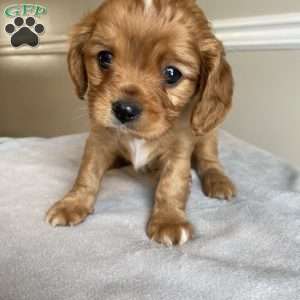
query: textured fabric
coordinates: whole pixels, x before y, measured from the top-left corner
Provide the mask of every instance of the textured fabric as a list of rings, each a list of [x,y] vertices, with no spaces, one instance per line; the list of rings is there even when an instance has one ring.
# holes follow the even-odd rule
[[[130,168],[110,171],[104,179],[94,215],[90,216],[81,226],[69,228],[52,228],[44,222],[45,211],[71,187],[78,169],[86,135],[80,135],[49,139],[0,139],[0,300],[79,300],[94,299],[117,300],[154,299],[191,300],[212,299],[249,300],[253,299],[288,300],[300,299],[300,194],[296,191],[295,182],[299,181],[299,173],[286,163],[265,152],[238,140],[223,132],[221,136],[220,155],[228,174],[235,182],[239,191],[238,197],[230,203],[205,198],[201,191],[199,181],[194,171],[192,191],[187,209],[188,215],[196,230],[195,239],[182,247],[166,248],[148,240],[145,233],[145,227],[150,212],[154,187],[147,176],[134,174]]]

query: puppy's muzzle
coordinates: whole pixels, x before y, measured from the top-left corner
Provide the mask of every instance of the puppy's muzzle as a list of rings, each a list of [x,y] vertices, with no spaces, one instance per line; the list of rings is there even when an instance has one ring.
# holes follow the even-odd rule
[[[123,124],[131,122],[137,120],[140,116],[142,112],[142,110],[141,106],[134,102],[133,102],[121,100],[116,102],[115,102],[112,107],[113,114],[114,114],[117,119]]]

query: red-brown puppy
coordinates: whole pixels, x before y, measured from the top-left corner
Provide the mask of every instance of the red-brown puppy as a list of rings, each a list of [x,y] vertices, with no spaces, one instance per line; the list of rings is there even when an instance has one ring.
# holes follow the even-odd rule
[[[47,211],[47,221],[54,226],[76,225],[84,221],[87,216],[93,212],[96,197],[101,180],[107,170],[116,166],[120,159],[130,162],[136,170],[146,167],[159,172],[159,179],[155,195],[155,203],[147,228],[147,233],[150,238],[166,245],[183,244],[192,237],[192,227],[186,218],[185,209],[188,198],[192,157],[194,157],[205,195],[215,198],[229,199],[235,195],[235,187],[224,174],[218,159],[216,127],[222,122],[232,103],[233,81],[230,67],[225,59],[223,47],[213,34],[205,16],[194,0],[108,0],[103,2],[97,10],[87,16],[74,28],[68,57],[69,69],[79,97],[88,99],[88,103],[91,128],[78,177],[71,191]]]

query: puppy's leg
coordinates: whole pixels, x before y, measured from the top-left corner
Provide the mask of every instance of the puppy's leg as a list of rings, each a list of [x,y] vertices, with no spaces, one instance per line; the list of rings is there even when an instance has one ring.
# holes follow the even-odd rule
[[[202,188],[206,196],[213,198],[230,200],[232,198],[236,196],[236,190],[234,185],[228,177],[224,173],[223,168],[220,163],[218,157],[218,151],[217,136],[216,131],[203,137],[198,138],[194,152],[194,156],[196,163],[196,167],[202,183]]]
[[[191,162],[190,156],[186,159],[182,158],[170,159],[165,163],[161,173],[160,179],[155,196],[155,202],[152,214],[147,227],[147,233],[150,238],[160,243],[170,246],[178,244],[183,244],[192,237],[192,226],[187,222],[185,211],[186,202],[188,198],[190,182]]]
[[[55,203],[48,211],[46,215],[46,221],[53,226],[63,226],[76,225],[84,221],[89,214],[93,213],[96,196],[102,178],[106,170],[111,167],[116,157],[112,148],[108,143],[100,143],[97,139],[90,136],[87,142],[80,170],[78,176],[74,185],[70,192],[61,200]]]

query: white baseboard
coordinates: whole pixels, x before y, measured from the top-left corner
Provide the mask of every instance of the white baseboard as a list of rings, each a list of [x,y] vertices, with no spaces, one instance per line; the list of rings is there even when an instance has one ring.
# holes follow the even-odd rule
[[[223,41],[226,49],[228,52],[246,51],[279,50],[291,50],[300,49],[300,13],[291,14],[272,15],[230,19],[216,20],[211,23],[218,38]],[[16,49],[11,46],[8,40],[0,40],[0,56],[15,55],[28,55],[51,54],[63,54],[67,53],[68,43],[66,35],[56,36],[48,36],[45,34],[41,39],[41,43],[38,48],[23,47]]]
[[[219,20],[213,21],[213,27],[219,39],[223,41],[227,51],[244,51],[279,50],[289,50],[300,49],[300,13],[295,14],[291,14],[273,15],[231,19]]]
[[[38,47],[33,48],[26,46],[22,46],[18,48],[13,48],[8,41],[0,40],[0,56],[31,55],[43,55],[66,54],[68,49],[68,40],[67,36],[63,35],[51,36],[46,36],[46,34],[40,38],[41,41]]]

